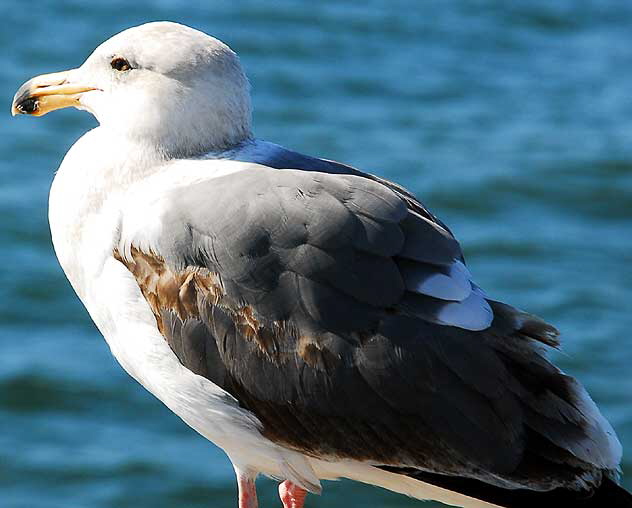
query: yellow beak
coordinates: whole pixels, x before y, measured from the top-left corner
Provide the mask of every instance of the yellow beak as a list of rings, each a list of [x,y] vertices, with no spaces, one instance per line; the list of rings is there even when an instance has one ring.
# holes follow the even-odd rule
[[[79,105],[79,100],[82,93],[99,89],[91,86],[68,82],[69,74],[73,71],[69,70],[35,77],[23,84],[16,93],[13,100],[11,111],[13,116],[20,114],[25,114],[35,116],[41,116],[53,110]]]

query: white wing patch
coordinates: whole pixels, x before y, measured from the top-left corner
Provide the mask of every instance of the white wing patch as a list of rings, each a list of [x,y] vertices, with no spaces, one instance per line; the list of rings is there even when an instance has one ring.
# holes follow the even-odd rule
[[[437,319],[439,323],[447,325],[454,326],[469,330],[476,331],[484,330],[490,326],[494,317],[493,312],[487,301],[477,292],[471,291],[470,295],[462,301],[458,302],[447,302],[441,308],[437,315]]]
[[[403,274],[407,290],[444,300],[461,301],[467,298],[473,290],[470,282],[471,276],[464,264],[461,261],[457,260],[450,266],[447,274],[438,271],[437,267],[429,265],[417,263],[413,265],[403,264],[400,268]]]
[[[469,271],[462,261],[456,259],[448,268],[406,260],[401,260],[398,265],[408,291],[440,300],[427,317],[436,323],[476,331],[484,330],[490,326],[493,320],[493,312],[487,301],[485,293],[472,282],[472,277]]]

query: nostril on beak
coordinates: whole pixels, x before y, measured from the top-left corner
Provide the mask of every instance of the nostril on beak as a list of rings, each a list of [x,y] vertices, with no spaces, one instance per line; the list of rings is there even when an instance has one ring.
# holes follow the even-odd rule
[[[43,83],[37,84],[32,88],[34,89],[38,89],[45,88],[51,86],[58,86],[62,85],[67,84],[67,79],[60,80],[62,81],[51,83]]]

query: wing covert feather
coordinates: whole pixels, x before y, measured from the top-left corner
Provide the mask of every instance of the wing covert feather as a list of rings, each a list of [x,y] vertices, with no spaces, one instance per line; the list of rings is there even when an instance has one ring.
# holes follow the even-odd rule
[[[263,433],[274,441],[313,456],[352,458],[389,466],[403,466],[442,473],[463,475],[506,487],[568,485],[597,478],[610,463],[595,464],[578,448],[597,436],[600,427],[577,408],[578,387],[543,358],[533,340],[554,344],[556,333],[552,327],[508,306],[487,300],[471,282],[458,244],[447,229],[409,195],[363,176],[253,167],[238,173],[214,179],[171,193],[160,211],[167,224],[187,232],[188,237],[158,238],[148,252],[132,233],[121,241],[131,246],[114,254],[134,274],[157,319],[159,328],[182,363],[230,392],[263,423]],[[535,368],[537,379],[528,375]]]

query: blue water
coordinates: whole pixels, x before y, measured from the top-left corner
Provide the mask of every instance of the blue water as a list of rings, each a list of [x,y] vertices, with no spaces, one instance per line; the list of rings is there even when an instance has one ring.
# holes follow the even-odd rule
[[[132,381],[117,365],[69,286],[54,257],[47,224],[47,193],[53,174],[68,147],[95,122],[87,113],[64,110],[39,119],[9,116],[10,101],[19,84],[34,75],[77,66],[98,43],[124,28],[160,18],[183,22],[220,37],[237,50],[252,81],[257,135],[298,150],[344,161],[402,183],[418,194],[453,230],[462,243],[471,271],[489,294],[544,317],[563,331],[564,351],[553,356],[563,368],[582,380],[616,429],[626,449],[624,483],[632,489],[632,139],[632,3],[618,1],[432,1],[295,2],[215,1],[193,8],[183,0],[137,2],[47,1],[25,4],[0,3],[0,111],[0,326],[0,507],[9,508],[234,507],[234,477],[228,460]],[[327,484],[322,498],[310,497],[308,507],[421,506],[418,502],[368,486],[340,482]],[[278,506],[273,481],[259,481],[262,507]]]

